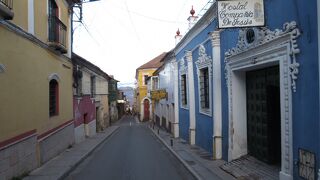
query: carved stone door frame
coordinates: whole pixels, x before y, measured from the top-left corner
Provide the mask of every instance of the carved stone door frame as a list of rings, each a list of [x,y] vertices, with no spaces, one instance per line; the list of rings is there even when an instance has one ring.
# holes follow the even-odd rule
[[[285,23],[283,30],[277,30],[272,31],[266,28],[250,28],[240,30],[237,47],[226,52],[225,67],[225,76],[227,81],[228,91],[229,139],[228,160],[230,161],[247,154],[247,133],[246,88],[246,81],[245,72],[248,71],[276,65],[279,65],[280,75],[280,91],[281,125],[281,164],[280,179],[293,179],[293,164],[292,121],[292,92],[296,92],[296,86],[295,82],[298,77],[298,70],[299,64],[296,60],[296,56],[299,52],[297,45],[296,40],[300,33],[296,26],[295,22]],[[254,37],[247,38],[249,35]]]

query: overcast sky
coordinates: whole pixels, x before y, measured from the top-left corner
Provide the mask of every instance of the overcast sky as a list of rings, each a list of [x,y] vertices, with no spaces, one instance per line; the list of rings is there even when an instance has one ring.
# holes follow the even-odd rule
[[[94,64],[98,66],[108,74],[113,76],[122,83],[133,83],[135,79],[135,72],[136,68],[152,59],[162,53],[171,50],[175,45],[174,35],[178,28],[183,36],[187,30],[188,26],[187,19],[190,15],[191,6],[193,5],[197,15],[202,8],[207,4],[208,0],[133,0],[129,1],[125,0],[100,0],[102,1],[87,3],[83,5],[83,25],[75,22],[74,26],[75,30],[74,35],[74,52],[83,57]]]

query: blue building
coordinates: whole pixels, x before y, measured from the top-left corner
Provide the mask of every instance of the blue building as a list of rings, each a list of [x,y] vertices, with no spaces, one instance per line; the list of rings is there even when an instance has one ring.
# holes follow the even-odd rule
[[[319,37],[320,32],[319,22],[320,2],[314,0],[306,2],[300,1],[273,1],[265,0],[262,5],[255,3],[255,9],[264,10],[264,25],[260,27],[250,27],[218,29],[217,9],[218,3],[215,2],[202,18],[192,26],[190,30],[174,49],[176,56],[176,66],[178,70],[178,103],[179,133],[180,137],[192,144],[199,146],[212,153],[213,158],[225,160],[231,162],[245,156],[251,156],[269,165],[278,167],[279,179],[317,179],[320,173],[319,166],[320,155],[319,90]],[[258,11],[254,14],[262,15]]]
[[[220,46],[219,39],[216,38],[218,31],[214,31],[217,29],[216,13],[217,15],[216,5],[214,5],[197,21],[198,16],[194,16],[194,11],[191,9],[191,15],[188,20],[190,29],[186,35],[181,40],[174,49],[176,56],[176,66],[178,78],[178,87],[176,88],[178,96],[176,104],[179,105],[179,109],[177,117],[179,118],[179,136],[191,144],[199,146],[212,153],[213,157],[220,159],[222,156],[222,143],[221,136],[222,131],[221,113],[221,87],[220,89],[221,83]]]

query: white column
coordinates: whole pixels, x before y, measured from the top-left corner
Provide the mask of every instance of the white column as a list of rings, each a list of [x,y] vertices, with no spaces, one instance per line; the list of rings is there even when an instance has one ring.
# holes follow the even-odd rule
[[[194,81],[194,74],[193,67],[192,52],[190,51],[186,51],[186,55],[188,67],[188,83],[189,97],[188,101],[189,109],[189,118],[190,122],[189,131],[189,143],[192,145],[196,144],[195,143],[195,136],[196,126],[195,119],[196,121],[195,114],[195,93],[194,88],[195,90]]]
[[[140,121],[143,121],[144,115],[144,107],[143,100],[140,104]]]
[[[28,31],[29,33],[34,35],[35,34],[34,29],[34,0],[28,0]]]
[[[174,62],[174,122],[173,126],[174,130],[174,134],[173,134],[175,138],[179,137],[179,81],[178,66],[178,62]]]
[[[220,43],[220,31],[215,31],[211,33],[212,50],[213,64],[213,88],[214,86],[213,95],[213,157],[216,159],[221,159],[222,157],[222,112],[221,105],[222,107],[221,88],[221,70]]]
[[[153,119],[153,110],[152,106],[153,106],[152,100],[150,100],[149,111],[149,121],[152,121]]]

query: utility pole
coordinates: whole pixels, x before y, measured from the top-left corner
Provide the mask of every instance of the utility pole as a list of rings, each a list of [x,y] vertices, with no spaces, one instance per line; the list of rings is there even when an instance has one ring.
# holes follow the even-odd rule
[[[71,7],[71,54],[73,51],[73,41],[74,37],[73,37],[75,29],[74,28],[74,22],[77,22],[82,23],[83,17],[83,9],[82,5],[85,3],[89,3],[99,1],[101,0],[83,0],[79,3],[74,3]],[[74,14],[75,16],[74,9],[78,9],[79,11],[79,16],[76,17],[79,19],[75,20],[74,19]]]

